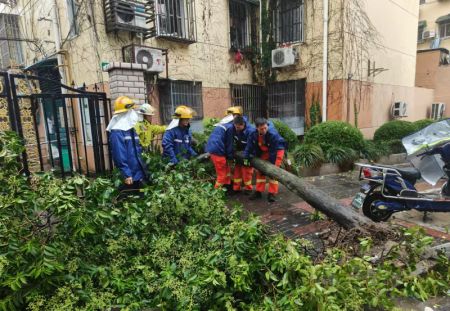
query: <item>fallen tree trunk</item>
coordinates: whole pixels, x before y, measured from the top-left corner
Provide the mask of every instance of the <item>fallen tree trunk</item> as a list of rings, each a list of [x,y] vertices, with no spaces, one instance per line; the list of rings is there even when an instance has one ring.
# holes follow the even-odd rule
[[[344,206],[337,200],[315,186],[288,172],[271,164],[271,163],[255,157],[250,162],[253,167],[260,171],[265,175],[269,177],[277,180],[290,190],[298,195],[314,208],[323,213],[335,221],[341,226],[346,229],[351,229],[359,227],[374,226],[379,226],[369,219],[361,215],[352,209]],[[239,153],[235,156],[240,159],[244,159],[242,153]]]
[[[344,206],[337,200],[315,186],[288,172],[268,162],[255,157],[250,160],[250,164],[265,175],[278,181],[290,190],[298,195],[315,209],[323,213],[347,230],[356,228],[360,228],[364,230],[370,227],[375,228],[381,231],[390,231],[385,225],[375,223],[368,218],[361,215],[352,209]],[[208,153],[197,156],[197,160],[203,161],[209,157]],[[243,153],[241,151],[234,156],[239,160],[243,160]]]

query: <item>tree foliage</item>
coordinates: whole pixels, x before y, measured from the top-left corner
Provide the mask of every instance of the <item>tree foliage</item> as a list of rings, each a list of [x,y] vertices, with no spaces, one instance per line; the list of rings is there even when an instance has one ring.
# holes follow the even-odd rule
[[[106,310],[114,307],[124,310],[160,309],[167,310],[360,310],[367,306],[390,308],[394,297],[405,296],[426,299],[431,296],[446,293],[449,286],[449,263],[444,257],[434,272],[425,276],[414,276],[410,274],[424,249],[432,240],[411,230],[404,235],[405,241],[389,252],[379,264],[373,264],[370,258],[364,256],[372,244],[370,240],[361,240],[359,256],[354,257],[341,249],[329,249],[320,262],[315,262],[304,250],[312,246],[301,240],[293,241],[269,234],[258,218],[251,215],[243,219],[240,207],[227,207],[222,190],[215,190],[210,183],[200,182],[203,173],[200,164],[181,162],[177,169],[168,170],[158,158],[148,158],[155,182],[144,189],[144,198],[135,197],[119,200],[114,181],[102,178],[91,180],[79,175],[62,181],[49,174],[35,175],[29,178],[17,174],[18,165],[15,161],[20,151],[20,143],[12,136],[0,134],[1,191],[0,204],[0,310]],[[403,256],[404,266],[398,266],[399,256]]]

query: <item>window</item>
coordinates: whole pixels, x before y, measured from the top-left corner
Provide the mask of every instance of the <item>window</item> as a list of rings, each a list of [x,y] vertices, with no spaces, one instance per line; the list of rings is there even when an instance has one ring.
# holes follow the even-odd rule
[[[268,99],[269,117],[279,119],[288,124],[293,131],[298,135],[304,135],[305,111],[305,79],[297,80],[272,83],[268,89]]]
[[[255,46],[257,43],[257,32],[256,25],[258,24],[256,20],[256,14],[258,7],[247,2],[241,2],[234,0],[230,0],[229,6],[230,22],[230,45],[233,50],[244,49],[251,46]]]
[[[417,41],[419,42],[423,41],[423,34],[425,27],[423,26],[419,26],[418,29],[418,36]]]
[[[201,122],[194,122],[203,119],[202,89],[202,85],[201,82],[191,81],[183,81],[161,80],[160,79],[159,86],[161,118],[164,124],[168,124],[171,120],[176,107],[180,105],[185,105],[191,107],[196,113],[196,115],[191,123],[194,131],[200,126]]]
[[[190,42],[195,42],[196,38],[194,0],[156,0],[156,35],[159,37]]]
[[[443,23],[439,24],[440,39],[441,38],[443,38],[450,37],[450,22],[446,22],[448,23]]]
[[[243,85],[231,84],[230,87],[232,105],[242,106],[244,113],[249,119],[253,123],[257,117],[263,117],[266,115],[265,110],[263,106],[262,95],[262,86],[254,85]]]
[[[276,43],[299,42],[303,41],[304,15],[304,0],[278,0],[274,14],[274,32]]]
[[[77,20],[79,9],[80,8],[76,0],[67,0],[67,5],[68,11],[67,9],[68,16],[68,20],[70,28],[69,33],[69,38],[73,38],[79,34],[79,28]]]
[[[0,40],[0,55],[1,53],[0,62],[1,62],[0,67],[2,69],[6,69],[15,66],[23,64],[24,60],[22,49],[21,38],[19,27],[19,16],[10,14],[0,14],[0,37],[5,39]]]

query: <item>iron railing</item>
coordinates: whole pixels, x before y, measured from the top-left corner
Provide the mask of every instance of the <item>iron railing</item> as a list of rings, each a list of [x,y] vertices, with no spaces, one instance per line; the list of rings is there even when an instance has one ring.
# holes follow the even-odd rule
[[[276,9],[274,13],[274,29],[275,41],[279,43],[302,42],[304,38],[304,0],[278,0]]]
[[[244,113],[244,115],[248,117],[251,122],[254,122],[256,118],[261,117],[265,117],[267,113],[263,103],[262,93],[263,91],[263,87],[258,85],[247,85],[230,84],[230,88],[232,104],[238,106],[242,106]]]

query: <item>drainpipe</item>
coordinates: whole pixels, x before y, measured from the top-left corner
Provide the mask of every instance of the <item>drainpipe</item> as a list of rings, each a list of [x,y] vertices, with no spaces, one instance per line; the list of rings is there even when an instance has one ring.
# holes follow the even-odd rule
[[[57,61],[59,73],[61,77],[61,82],[62,84],[66,84],[65,70],[64,67],[63,56],[61,53],[61,35],[58,16],[58,11],[57,0],[53,0],[52,11],[52,22],[54,37],[57,60]],[[66,90],[63,88],[61,88],[62,93],[66,93]]]
[[[329,4],[328,0],[323,0],[323,66],[322,89],[322,122],[327,122],[327,93],[328,71],[328,15],[328,4]]]

